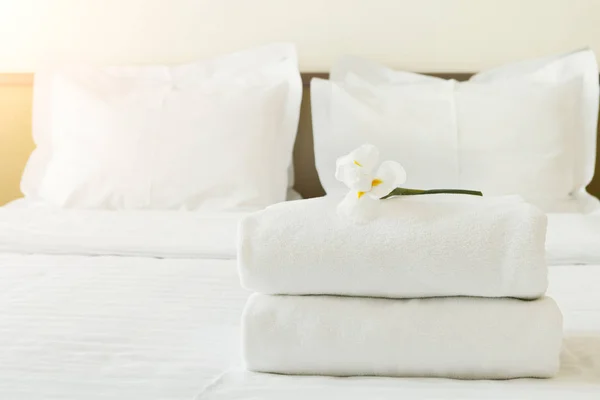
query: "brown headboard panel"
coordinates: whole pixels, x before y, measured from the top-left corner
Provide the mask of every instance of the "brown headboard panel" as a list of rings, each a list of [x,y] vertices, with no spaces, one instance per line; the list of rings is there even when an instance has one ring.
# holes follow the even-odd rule
[[[300,119],[298,133],[294,150],[295,178],[295,189],[305,197],[317,197],[323,195],[324,191],[319,180],[315,165],[310,103],[310,80],[315,77],[327,79],[328,74],[322,73],[303,73],[302,76],[304,88]],[[600,197],[600,154],[597,154],[596,163],[596,174],[592,182],[588,187],[588,191],[597,197]],[[466,80],[473,74],[467,73],[436,73],[430,75],[447,79],[454,79],[460,81]],[[598,129],[598,141],[600,144],[600,129]],[[597,152],[600,147],[598,145]]]

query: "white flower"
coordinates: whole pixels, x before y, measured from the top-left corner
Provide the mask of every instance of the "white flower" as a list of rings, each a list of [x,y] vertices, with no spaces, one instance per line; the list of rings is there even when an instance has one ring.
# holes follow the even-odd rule
[[[337,159],[336,166],[336,179],[344,183],[351,190],[338,206],[338,213],[343,216],[351,218],[355,222],[364,223],[376,217],[381,198],[387,195],[394,189],[406,181],[406,172],[400,164],[394,161],[385,161],[376,169],[379,157],[379,151],[374,145],[366,144],[344,156]]]

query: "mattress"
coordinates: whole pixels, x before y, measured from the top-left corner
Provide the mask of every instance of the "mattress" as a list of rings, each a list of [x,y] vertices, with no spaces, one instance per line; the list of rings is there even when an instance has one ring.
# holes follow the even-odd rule
[[[0,213],[0,399],[125,399],[129,400],[178,399],[446,399],[600,399],[600,264],[551,266],[549,295],[554,297],[564,313],[565,336],[560,375],[552,380],[462,381],[439,379],[422,379],[297,377],[252,373],[243,370],[240,357],[240,315],[249,293],[240,288],[234,256],[236,216],[199,216],[178,220],[179,216],[145,214],[141,216],[88,214],[85,223],[55,211],[40,211],[35,218],[19,213]],[[203,224],[203,218],[211,218],[211,223]]]

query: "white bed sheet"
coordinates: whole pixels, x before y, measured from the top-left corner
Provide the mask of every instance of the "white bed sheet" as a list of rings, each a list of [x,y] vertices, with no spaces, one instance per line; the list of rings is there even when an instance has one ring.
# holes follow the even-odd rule
[[[166,211],[110,211],[64,210],[22,202],[0,208],[0,252],[11,252],[29,254],[109,255],[181,258],[198,258],[231,259],[236,257],[237,227],[239,219],[248,214],[244,212],[218,213],[205,213]]]
[[[547,261],[551,265],[586,264],[600,264],[600,212],[596,212],[589,214],[566,213],[564,214],[548,214],[548,228],[546,240]]]
[[[600,239],[598,217],[567,215],[549,218],[549,242],[555,250],[552,256],[566,263],[595,263],[591,265],[569,265],[550,268],[550,293],[564,312],[566,337],[559,377],[553,380],[530,380],[466,382],[438,379],[411,379],[294,377],[249,373],[241,368],[239,349],[239,319],[248,294],[239,285],[235,257],[237,223],[244,214],[204,214],[144,211],[127,213],[54,210],[22,202],[0,209],[0,399],[145,399],[276,399],[395,399],[399,398],[474,399],[484,398],[507,399],[600,399]]]
[[[203,213],[164,211],[106,211],[62,210],[24,199],[20,199],[0,208],[0,252],[14,252],[30,254],[116,255],[179,258],[203,258],[232,259],[236,257],[237,227],[239,220],[250,212],[222,213]],[[565,214],[548,214],[548,228],[546,244],[548,265],[600,264],[600,212],[588,214],[567,213]]]
[[[127,400],[190,399],[208,383],[237,361],[239,352],[239,316],[248,294],[239,287],[234,260],[158,259],[135,257],[96,257],[19,255],[1,254],[0,259],[0,400],[43,399],[120,399]]]
[[[551,267],[549,294],[556,299],[564,314],[566,336],[560,375],[554,380],[468,381],[422,379],[293,377],[251,373],[242,370],[239,353],[239,326],[240,314],[248,294],[239,286],[235,260],[185,259],[157,259],[138,257],[97,257],[0,254],[0,399],[141,399],[251,399],[484,399],[600,399],[600,265]]]

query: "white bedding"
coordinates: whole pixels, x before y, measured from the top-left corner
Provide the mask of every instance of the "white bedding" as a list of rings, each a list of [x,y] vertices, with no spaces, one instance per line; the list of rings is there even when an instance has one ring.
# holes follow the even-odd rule
[[[466,381],[431,378],[386,378],[364,377],[342,378],[308,376],[298,377],[247,372],[238,367],[224,373],[198,395],[195,400],[217,400],[250,399],[272,400],[339,399],[351,400],[366,399],[427,399],[462,400],[466,399],[527,400],[596,400],[600,398],[600,293],[597,288],[600,283],[600,265],[581,266],[558,266],[550,268],[550,286],[548,294],[555,299],[563,312],[565,333],[561,355],[561,367],[558,376],[553,379],[521,379],[501,381]]]
[[[163,211],[107,211],[63,210],[45,207],[15,207],[0,207],[0,252],[13,252],[29,254],[112,255],[181,258],[199,258],[232,259],[236,257],[236,242],[238,220],[247,213],[242,212],[228,213],[206,213]]]
[[[548,228],[546,240],[546,254],[549,265],[588,264],[600,264],[600,212],[596,212],[591,214],[548,214]]]
[[[245,372],[240,368],[239,331],[240,315],[249,293],[240,288],[235,259],[223,260],[234,255],[236,217],[221,219],[212,216],[145,213],[89,215],[81,220],[32,207],[10,214],[0,207],[0,399],[14,400],[45,399],[125,399],[129,400],[212,399],[398,399],[470,399],[565,399],[599,399],[600,392],[600,264],[580,266],[572,265],[551,267],[549,295],[555,298],[564,315],[565,337],[561,370],[557,379],[472,382],[434,379],[288,377]],[[70,252],[85,255],[59,255]],[[109,256],[118,253],[129,257]]]
[[[1,254],[0,261],[0,399],[144,399],[191,399],[195,394],[200,399],[387,399],[410,398],[462,399],[471,398],[565,399],[567,391],[570,399],[599,399],[600,392],[600,265],[552,267],[550,277],[550,295],[554,297],[564,313],[566,337],[558,379],[484,382],[422,379],[289,377],[243,372],[240,367],[239,344],[239,318],[248,293],[240,288],[234,260],[160,259],[133,257],[92,257]]]
[[[237,227],[239,220],[250,212],[222,213],[203,213],[164,211],[105,211],[63,210],[23,199],[19,199],[0,209],[0,252],[15,252],[29,254],[39,254],[113,255],[181,258],[190,257],[232,259],[236,257]],[[600,264],[600,211],[592,214],[548,214],[548,227],[546,245],[548,265],[591,264]],[[291,191],[287,196],[292,199],[298,196]]]

